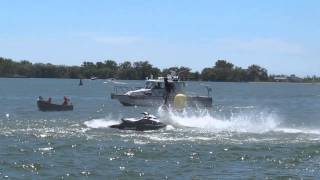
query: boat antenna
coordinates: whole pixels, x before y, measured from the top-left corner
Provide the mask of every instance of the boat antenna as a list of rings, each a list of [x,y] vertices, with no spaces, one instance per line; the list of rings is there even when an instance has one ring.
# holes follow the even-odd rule
[[[172,73],[169,75],[174,76],[176,75],[176,71],[171,70],[170,72]]]
[[[180,80],[180,74],[184,72],[188,71],[190,70],[187,69],[183,70],[179,72],[178,73],[178,77]]]
[[[178,73],[179,76],[181,72],[182,73],[190,70],[186,69],[181,71]]]
[[[209,98],[212,91],[212,88],[208,86],[205,86],[207,90],[208,96]]]

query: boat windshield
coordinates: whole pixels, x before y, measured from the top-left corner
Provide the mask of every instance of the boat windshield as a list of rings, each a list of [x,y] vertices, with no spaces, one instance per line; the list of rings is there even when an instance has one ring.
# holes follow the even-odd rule
[[[164,82],[151,81],[147,81],[145,85],[145,89],[164,89],[165,87]],[[185,83],[183,82],[176,82],[175,81],[171,82],[173,85],[174,90],[177,92],[183,92],[185,88]]]
[[[184,92],[185,87],[185,83],[183,82],[176,82],[172,83],[174,84],[175,91],[178,92]]]
[[[145,88],[148,89],[163,89],[164,87],[164,83],[162,82],[146,82]]]
[[[145,89],[151,89],[153,87],[153,83],[151,82],[146,82],[145,87]]]

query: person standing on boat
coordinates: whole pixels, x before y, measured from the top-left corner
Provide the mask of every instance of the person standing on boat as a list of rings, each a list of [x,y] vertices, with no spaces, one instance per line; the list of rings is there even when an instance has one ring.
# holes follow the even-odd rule
[[[169,105],[166,103],[168,103],[168,99],[170,96],[171,92],[173,89],[173,87],[171,83],[169,81],[168,83],[168,78],[166,77],[165,76],[164,81],[165,88],[164,103],[165,105]]]

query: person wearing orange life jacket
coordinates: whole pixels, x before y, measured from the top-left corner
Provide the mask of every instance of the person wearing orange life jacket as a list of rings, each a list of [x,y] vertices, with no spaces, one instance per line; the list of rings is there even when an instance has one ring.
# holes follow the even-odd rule
[[[62,105],[68,105],[69,99],[65,96],[63,97],[64,101]]]

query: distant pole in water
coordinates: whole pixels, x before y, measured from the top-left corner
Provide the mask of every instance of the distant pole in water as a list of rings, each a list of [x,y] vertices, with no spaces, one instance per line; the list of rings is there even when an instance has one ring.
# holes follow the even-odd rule
[[[80,79],[79,84],[79,86],[82,86],[83,84],[82,79]]]

